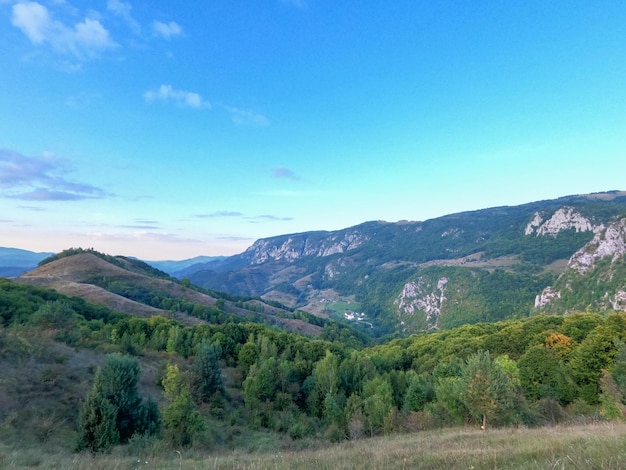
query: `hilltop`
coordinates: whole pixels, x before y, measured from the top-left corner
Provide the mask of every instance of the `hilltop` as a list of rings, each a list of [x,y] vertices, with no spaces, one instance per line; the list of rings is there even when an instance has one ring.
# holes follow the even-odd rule
[[[104,305],[114,310],[147,317],[158,315],[173,318],[185,324],[192,325],[216,320],[224,315],[233,315],[249,320],[254,320],[279,325],[290,330],[315,335],[320,333],[320,327],[298,319],[293,319],[290,311],[267,303],[259,299],[228,299],[218,293],[201,291],[187,283],[183,283],[141,261],[126,257],[106,255],[91,250],[73,249],[41,261],[40,266],[19,276],[15,282],[51,288],[65,295],[81,297],[90,302]]]

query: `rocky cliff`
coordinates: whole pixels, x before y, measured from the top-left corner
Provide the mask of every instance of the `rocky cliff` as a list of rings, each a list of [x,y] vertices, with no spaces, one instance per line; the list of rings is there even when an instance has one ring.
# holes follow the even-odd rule
[[[569,260],[566,271],[562,273],[553,286],[546,287],[535,299],[535,308],[553,310],[556,304],[569,310],[584,309],[588,307],[618,310],[626,310],[626,261],[624,256],[626,252],[626,217],[618,220],[598,231],[592,240],[574,253]]]

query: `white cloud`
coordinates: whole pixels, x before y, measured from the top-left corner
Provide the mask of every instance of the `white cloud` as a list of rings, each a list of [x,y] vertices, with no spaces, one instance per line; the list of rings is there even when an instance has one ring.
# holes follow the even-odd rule
[[[152,24],[153,30],[156,35],[164,38],[169,39],[174,36],[182,35],[182,30],[181,26],[176,23],[172,21],[165,23],[158,21],[154,21]]]
[[[230,113],[232,122],[238,125],[249,125],[263,127],[269,126],[269,120],[263,115],[250,110],[241,109],[235,107],[225,106],[225,109]]]
[[[133,17],[131,13],[132,7],[129,3],[126,3],[119,0],[108,0],[107,4],[107,8],[109,11],[123,19],[127,24],[133,33],[138,34],[141,32],[141,27],[137,21]]]
[[[12,24],[22,30],[33,43],[40,44],[46,39],[46,32],[51,22],[47,9],[42,5],[35,2],[30,2],[26,3],[19,3],[13,6],[13,11]]]
[[[114,48],[118,45],[113,41],[107,29],[96,19],[86,18],[81,22],[68,26],[52,17],[47,8],[38,2],[22,2],[14,5],[12,9],[12,24],[21,30],[34,44],[41,45],[47,44],[58,53],[72,55],[78,59],[91,58],[105,50]]]
[[[200,94],[193,92],[182,90],[176,90],[170,85],[162,85],[156,90],[151,90],[144,93],[144,99],[148,102],[152,102],[157,100],[162,101],[172,101],[181,106],[196,108],[209,108],[211,107],[210,103],[202,98]]]

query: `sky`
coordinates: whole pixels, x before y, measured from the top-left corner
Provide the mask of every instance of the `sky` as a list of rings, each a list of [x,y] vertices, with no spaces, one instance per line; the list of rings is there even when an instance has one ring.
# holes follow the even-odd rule
[[[575,194],[626,189],[626,1],[411,0],[377,1],[282,0],[181,2],[132,0],[0,0],[0,246],[54,252],[75,246],[148,260],[170,260],[241,253],[259,238],[316,230],[337,230],[373,220],[425,220],[456,212],[523,203]]]

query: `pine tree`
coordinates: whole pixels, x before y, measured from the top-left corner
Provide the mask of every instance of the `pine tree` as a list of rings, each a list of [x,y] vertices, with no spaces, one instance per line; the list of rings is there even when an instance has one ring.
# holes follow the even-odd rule
[[[103,378],[102,371],[100,368],[96,374],[94,385],[81,408],[79,426],[79,434],[76,448],[79,451],[87,449],[94,453],[109,450],[119,442],[119,435],[116,424],[117,414],[118,410],[107,397],[103,385]]]
[[[86,399],[81,409],[77,450],[88,449],[93,452],[106,451],[118,443],[125,443],[135,434],[155,434],[159,432],[161,420],[158,408],[154,402],[150,400],[144,404],[138,393],[137,384],[140,373],[140,368],[137,359],[126,356],[109,355],[104,366],[97,371],[93,386]]]

